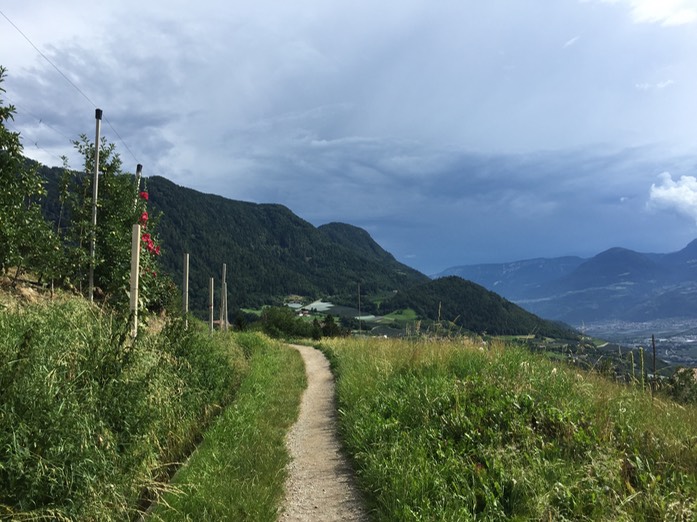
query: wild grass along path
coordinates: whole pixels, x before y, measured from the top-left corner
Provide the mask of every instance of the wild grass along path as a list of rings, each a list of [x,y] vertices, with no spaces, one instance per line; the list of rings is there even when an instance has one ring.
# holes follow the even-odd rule
[[[308,386],[303,395],[298,419],[288,435],[287,444],[292,460],[288,467],[289,475],[286,485],[286,496],[281,521],[367,521],[368,517],[354,482],[352,469],[341,451],[337,433],[337,417],[335,401],[335,387],[328,361],[320,351],[306,346],[290,345],[299,351],[305,363]]]

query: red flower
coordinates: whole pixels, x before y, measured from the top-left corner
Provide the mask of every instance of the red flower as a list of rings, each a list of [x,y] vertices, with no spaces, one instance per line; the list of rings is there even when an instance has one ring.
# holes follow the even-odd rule
[[[140,218],[140,222],[144,225],[148,220],[148,213],[145,211],[141,214]]]
[[[144,191],[141,191],[139,195],[142,200],[148,201],[149,197],[148,192]]]
[[[142,241],[146,243],[151,243],[152,241],[151,237],[149,233],[144,233],[142,236]]]
[[[154,250],[155,255],[160,255],[160,247],[161,246],[157,245]]]

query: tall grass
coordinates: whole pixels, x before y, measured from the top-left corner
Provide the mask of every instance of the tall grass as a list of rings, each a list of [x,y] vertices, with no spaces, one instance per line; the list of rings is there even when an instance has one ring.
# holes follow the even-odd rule
[[[285,433],[297,416],[302,391],[306,385],[304,365],[298,352],[268,340],[260,343],[260,337],[241,336],[240,341],[252,354],[249,373],[243,382],[236,400],[220,417],[185,466],[175,475],[172,485],[174,490],[165,496],[153,513],[152,519],[169,521],[186,520],[199,521],[203,520],[272,521],[277,520],[286,474],[285,467],[289,458],[285,444]]]
[[[324,345],[338,374],[338,396],[342,433],[377,520],[693,520],[697,512],[697,409],[656,399],[636,388],[621,387],[593,374],[579,372],[523,350],[499,344],[477,346],[470,341],[416,342],[377,340],[331,340]]]
[[[210,336],[193,328],[185,332],[178,323],[170,324],[159,336],[142,335],[131,343],[126,323],[78,299],[52,304],[40,304],[0,314],[0,517],[16,520],[124,520],[136,516],[141,500],[158,496],[176,462],[190,451],[211,417],[233,398],[248,365],[241,348],[224,336]]]

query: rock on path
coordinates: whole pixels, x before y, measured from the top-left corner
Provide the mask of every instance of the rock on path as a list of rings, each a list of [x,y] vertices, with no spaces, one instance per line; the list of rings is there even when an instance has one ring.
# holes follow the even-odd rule
[[[337,432],[337,417],[335,401],[335,387],[328,361],[320,351],[306,346],[290,345],[301,353],[305,363],[308,385],[302,399],[298,420],[289,433],[287,443],[292,460],[288,468],[289,475],[286,485],[286,496],[281,521],[367,521],[368,517],[354,482],[353,471],[341,452]]]

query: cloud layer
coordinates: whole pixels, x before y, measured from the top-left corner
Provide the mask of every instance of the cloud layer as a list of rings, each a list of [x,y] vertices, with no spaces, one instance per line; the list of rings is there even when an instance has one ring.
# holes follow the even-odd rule
[[[692,0],[624,0],[631,8],[633,19],[639,23],[659,23],[666,26],[692,24],[697,20],[697,4]]]
[[[75,167],[80,161],[70,153],[69,140],[94,131],[94,103],[105,111],[104,134],[119,147],[125,164],[144,163],[146,175],[161,174],[180,184],[237,199],[281,203],[315,224],[340,220],[365,227],[398,258],[429,273],[457,263],[510,260],[535,255],[591,254],[614,245],[647,250],[678,249],[697,232],[656,200],[646,207],[658,172],[670,171],[679,176],[695,176],[693,136],[697,135],[697,37],[694,0],[546,0],[523,3],[406,0],[396,3],[300,0],[296,2],[124,1],[110,4],[73,0],[51,4],[29,0],[0,8],[87,97],[66,82],[4,19],[0,19],[0,60],[8,69],[7,98],[18,106],[16,129],[21,130],[28,155],[53,165],[66,153]]]

